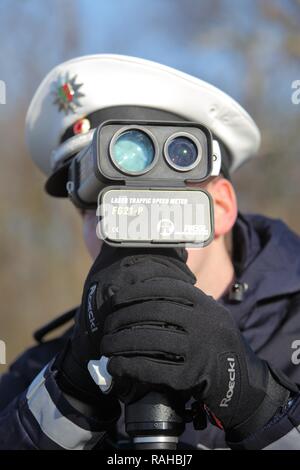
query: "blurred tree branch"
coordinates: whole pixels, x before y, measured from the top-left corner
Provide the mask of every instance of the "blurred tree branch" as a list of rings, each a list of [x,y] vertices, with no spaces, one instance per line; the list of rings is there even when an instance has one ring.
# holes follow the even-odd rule
[[[259,4],[262,15],[267,19],[279,25],[284,31],[285,36],[282,45],[285,52],[294,58],[299,59],[300,55],[300,34],[299,30],[300,20],[300,0],[285,0],[284,5],[270,0],[260,0]]]

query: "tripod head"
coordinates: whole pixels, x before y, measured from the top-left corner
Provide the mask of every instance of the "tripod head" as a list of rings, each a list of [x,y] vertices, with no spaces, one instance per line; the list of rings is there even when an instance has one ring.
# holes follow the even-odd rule
[[[159,449],[176,450],[179,437],[183,432],[185,428],[184,403],[179,399],[157,391],[151,391],[136,401],[130,403],[125,406],[125,415],[126,431],[133,440],[134,448],[139,450],[150,449]]]

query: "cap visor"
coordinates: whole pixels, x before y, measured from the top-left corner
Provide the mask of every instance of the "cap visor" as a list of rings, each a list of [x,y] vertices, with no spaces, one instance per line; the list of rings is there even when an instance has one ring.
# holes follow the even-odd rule
[[[57,197],[64,198],[68,197],[68,193],[66,189],[66,184],[68,180],[68,174],[69,164],[66,164],[63,166],[50,176],[46,182],[45,187],[46,192],[52,196]]]

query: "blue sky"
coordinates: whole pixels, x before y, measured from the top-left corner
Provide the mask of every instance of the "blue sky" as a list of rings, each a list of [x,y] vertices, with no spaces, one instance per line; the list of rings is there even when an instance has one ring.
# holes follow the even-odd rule
[[[23,84],[27,82],[26,94],[30,95],[47,72],[57,63],[77,55],[105,52],[133,55],[158,61],[203,78],[224,90],[243,103],[248,92],[251,68],[241,49],[247,42],[254,43],[252,61],[263,74],[264,82],[259,84],[263,89],[263,98],[272,107],[276,106],[291,113],[298,111],[290,106],[291,82],[300,77],[300,62],[290,61],[286,66],[286,57],[282,51],[283,31],[276,23],[267,22],[261,13],[260,0],[220,0],[221,10],[214,10],[213,6],[218,0],[30,0],[0,0],[0,79],[7,81],[8,95],[14,104],[24,92]],[[61,48],[64,26],[74,7],[78,14],[78,22],[74,27],[78,31],[76,46],[69,50]],[[287,13],[292,8],[289,0],[272,1],[284,6]],[[13,25],[7,33],[8,24]]]

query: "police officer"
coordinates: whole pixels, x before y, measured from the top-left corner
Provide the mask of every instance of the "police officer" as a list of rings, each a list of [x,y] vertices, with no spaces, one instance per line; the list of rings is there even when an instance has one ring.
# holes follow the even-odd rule
[[[183,447],[249,449],[300,449],[300,423],[299,368],[291,359],[293,345],[300,335],[300,239],[281,222],[261,216],[240,214],[230,176],[242,163],[257,153],[260,142],[259,130],[247,112],[229,96],[204,81],[165,66],[141,59],[114,55],[95,55],[74,59],[55,67],[44,79],[33,98],[26,119],[27,141],[32,158],[47,176],[46,190],[52,196],[67,197],[66,185],[70,161],[76,153],[91,141],[93,130],[107,119],[138,119],[181,120],[198,122],[208,127],[220,144],[222,156],[222,174],[204,185],[213,197],[215,217],[215,238],[207,248],[190,251],[156,250],[147,254],[124,250],[114,250],[102,244],[95,234],[95,214],[89,210],[82,213],[86,244],[95,261],[87,277],[80,307],[55,320],[34,334],[38,344],[23,354],[0,379],[0,449],[87,449],[120,446],[124,438],[124,423],[116,385],[107,395],[101,392],[90,365],[92,360],[108,357],[107,370],[116,384],[142,383],[149,388],[159,386],[193,399],[209,418],[206,429],[199,431],[188,425],[180,439]],[[69,321],[73,322],[62,337],[46,342],[43,337],[52,329]]]

